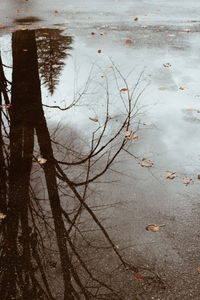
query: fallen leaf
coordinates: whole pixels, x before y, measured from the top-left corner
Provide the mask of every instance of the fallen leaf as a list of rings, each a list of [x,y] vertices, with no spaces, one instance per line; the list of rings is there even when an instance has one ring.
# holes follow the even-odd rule
[[[138,17],[136,17],[135,16],[134,21],[138,21]]]
[[[0,104],[0,108],[9,108],[13,105],[9,104],[2,104],[1,106]]]
[[[197,177],[200,181],[200,174],[198,174]]]
[[[3,213],[0,213],[0,220],[7,218],[5,217],[7,216]]]
[[[179,90],[183,90],[187,89],[187,87],[181,86],[180,85]]]
[[[125,133],[125,137],[130,137],[133,133],[133,131],[131,129],[130,131],[126,131]]]
[[[174,172],[166,171],[165,176],[167,179],[172,179],[176,178],[176,172]]]
[[[152,167],[154,163],[150,160],[145,158],[144,158],[140,161],[140,165],[143,167]]]
[[[126,140],[133,140],[131,141],[135,140],[138,140],[140,138],[137,136],[130,136],[126,138],[128,139]]]
[[[152,125],[152,122],[143,122],[143,125],[148,126]]]
[[[96,33],[95,32],[91,32],[91,35],[95,35]]]
[[[47,161],[47,159],[43,158],[38,158],[37,160],[39,164],[45,164]]]
[[[123,88],[119,90],[121,91],[119,92],[124,92],[128,91],[128,88]]]
[[[171,64],[170,63],[166,63],[162,65],[165,67],[171,67]]]
[[[128,39],[125,41],[125,43],[130,45],[131,43],[132,45],[132,40]]]
[[[159,90],[163,91],[169,89],[166,87],[160,87]]]
[[[94,122],[98,122],[98,120],[99,119],[90,117],[88,118]]]
[[[200,275],[200,267],[197,267],[197,271]]]
[[[134,275],[133,273],[134,278],[139,281],[144,281],[145,278],[144,275],[143,275],[139,273],[135,273]]]
[[[192,179],[188,178],[190,177],[185,176],[183,179],[183,183],[186,185],[191,184],[193,183]]]
[[[150,224],[148,225],[144,228],[148,231],[152,231],[155,232],[160,231],[160,226],[159,226],[155,224]]]
[[[54,14],[55,12],[56,14],[60,12],[58,10],[54,10]]]
[[[99,49],[97,52],[100,53],[102,53],[102,50]]]

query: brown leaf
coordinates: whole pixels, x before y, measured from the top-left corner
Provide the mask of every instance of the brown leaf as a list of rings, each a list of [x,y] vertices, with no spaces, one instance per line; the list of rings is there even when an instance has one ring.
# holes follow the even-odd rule
[[[130,45],[131,43],[132,45],[132,40],[128,39],[125,41],[125,43]]]
[[[7,218],[6,217],[6,215],[5,214],[0,212],[0,220]]]
[[[192,184],[193,184],[192,178],[191,180],[190,178],[186,176],[183,178],[183,182],[185,185]]]
[[[170,63],[166,63],[162,65],[165,67],[171,67],[171,64]]]
[[[101,53],[102,53],[102,50],[100,49],[96,52]]]
[[[144,228],[148,231],[152,231],[155,232],[160,231],[160,226],[159,226],[155,224],[150,224],[148,225]]]
[[[119,92],[124,92],[128,91],[128,88],[123,88],[119,90],[121,91]]]
[[[95,35],[96,33],[95,32],[91,32],[91,35]]]
[[[160,87],[159,90],[164,91],[168,89],[167,87]]]
[[[41,163],[41,165],[46,163],[47,161],[47,159],[43,158],[38,158],[37,160],[40,165]]]
[[[154,164],[151,160],[144,158],[140,161],[140,165],[143,167],[152,167]]]
[[[139,20],[137,16],[136,18],[135,16],[134,21],[138,21]]]
[[[94,122],[98,122],[98,119],[96,118],[89,117],[90,120]]]
[[[13,105],[9,104],[2,104],[1,106],[0,104],[0,108],[9,108]]]
[[[137,136],[130,136],[126,138],[128,139],[126,140],[133,140],[131,141],[137,140],[140,138]]]
[[[138,281],[144,281],[145,278],[144,275],[143,275],[139,273],[135,273],[134,275],[133,273],[134,278]]]
[[[180,85],[179,90],[183,90],[187,89],[187,87],[181,86]]]
[[[176,172],[166,171],[165,176],[167,179],[172,179],[176,178]]]
[[[143,125],[148,126],[152,125],[152,122],[143,122]]]
[[[60,12],[58,10],[54,10],[55,15],[56,14]]]
[[[197,271],[200,275],[200,267],[197,267]]]
[[[197,177],[200,181],[200,174],[198,174]]]

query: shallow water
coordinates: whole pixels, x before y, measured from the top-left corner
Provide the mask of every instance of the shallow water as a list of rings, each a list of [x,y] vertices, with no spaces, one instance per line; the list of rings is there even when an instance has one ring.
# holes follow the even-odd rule
[[[1,56],[0,70],[1,86],[1,144],[0,155],[1,167],[0,186],[1,190],[0,221],[1,235],[0,288],[1,299],[176,299],[199,299],[199,178],[199,147],[198,130],[200,125],[199,108],[199,32],[198,5],[195,1],[169,4],[164,0],[154,4],[150,1],[110,1],[98,3],[81,1],[75,5],[70,1],[44,2],[34,1],[8,1],[1,6],[0,42]],[[157,232],[146,230],[148,224],[162,225]],[[165,178],[167,170],[173,175],[174,179]]]

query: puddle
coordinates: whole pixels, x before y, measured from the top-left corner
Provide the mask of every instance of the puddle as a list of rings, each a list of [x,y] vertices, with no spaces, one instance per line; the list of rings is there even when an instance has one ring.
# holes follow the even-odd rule
[[[64,299],[68,300],[83,299],[199,299],[199,253],[198,248],[199,232],[199,158],[200,142],[196,133],[199,127],[199,84],[198,29],[192,23],[196,23],[195,12],[191,10],[192,31],[187,30],[185,13],[175,22],[164,20],[160,12],[150,14],[148,22],[137,14],[138,20],[123,25],[117,21],[121,6],[123,18],[131,15],[120,3],[117,12],[111,14],[110,5],[101,12],[102,6],[96,6],[97,21],[93,20],[94,8],[80,6],[74,7],[70,3],[65,7],[77,17],[71,22],[61,10],[63,2],[59,1],[57,7],[51,5],[37,13],[37,3],[18,3],[14,5],[8,2],[13,11],[18,9],[18,16],[11,12],[5,28],[1,27],[0,46],[0,125],[0,234],[1,238],[0,255],[0,299]],[[137,13],[141,12],[142,6],[137,2]],[[164,0],[167,11],[173,9]],[[149,1],[145,1],[145,9],[149,8]]]

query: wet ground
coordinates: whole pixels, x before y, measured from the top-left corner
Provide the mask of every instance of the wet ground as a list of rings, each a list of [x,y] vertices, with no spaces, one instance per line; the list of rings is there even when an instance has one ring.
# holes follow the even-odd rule
[[[10,1],[2,3],[0,9],[0,47],[1,51],[0,70],[1,107],[0,166],[0,227],[1,231],[0,290],[1,299],[123,299],[200,299],[199,278],[200,274],[199,233],[200,144],[198,136],[200,125],[200,95],[199,80],[200,76],[199,43],[200,21],[198,11],[200,4],[196,1],[151,1],[79,1],[75,4],[71,1]]]

